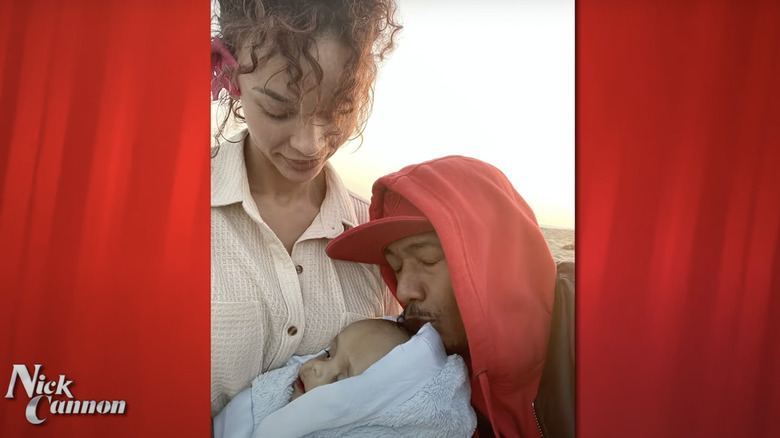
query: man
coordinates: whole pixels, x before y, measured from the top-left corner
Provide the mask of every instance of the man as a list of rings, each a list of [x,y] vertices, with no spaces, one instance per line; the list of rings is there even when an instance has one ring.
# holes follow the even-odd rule
[[[473,404],[480,418],[478,436],[525,437],[574,437],[574,349],[573,264],[563,264],[557,268],[531,209],[498,169],[481,161],[465,157],[451,156],[411,166],[381,178],[374,184],[369,222],[343,233],[329,244],[326,251],[331,258],[379,265],[385,282],[405,308],[403,318],[406,325],[414,328],[430,321],[440,334],[448,352],[463,355],[469,367]]]

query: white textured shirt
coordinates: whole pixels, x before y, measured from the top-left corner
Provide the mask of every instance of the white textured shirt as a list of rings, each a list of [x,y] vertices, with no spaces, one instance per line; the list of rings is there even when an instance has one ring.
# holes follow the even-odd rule
[[[296,242],[290,255],[259,214],[249,188],[242,141],[247,131],[243,131],[211,151],[211,280],[212,284],[211,329],[211,416],[216,415],[233,396],[250,385],[252,379],[263,372],[281,367],[293,355],[313,354],[324,348],[347,325],[359,319],[399,313],[400,308],[382,282],[377,266],[332,260],[325,253],[325,246],[340,233],[368,220],[368,202],[347,190],[330,164],[325,165],[326,192],[319,214]]]

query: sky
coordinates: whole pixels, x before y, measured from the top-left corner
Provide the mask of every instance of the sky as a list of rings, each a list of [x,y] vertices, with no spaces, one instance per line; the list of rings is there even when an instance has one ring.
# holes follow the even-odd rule
[[[343,146],[331,159],[347,187],[368,199],[373,182],[378,178],[408,165],[447,155],[464,155],[480,159],[501,169],[534,210],[540,225],[574,228],[575,190],[575,63],[574,0],[487,0],[480,2],[457,0],[400,0],[398,14],[404,29],[400,32],[396,50],[381,66],[375,89],[374,107],[359,148],[357,142]]]

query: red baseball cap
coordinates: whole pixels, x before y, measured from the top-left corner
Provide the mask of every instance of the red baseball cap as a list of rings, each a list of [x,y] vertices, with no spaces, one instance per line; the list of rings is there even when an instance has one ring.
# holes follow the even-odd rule
[[[384,195],[382,217],[370,221],[345,232],[339,235],[327,245],[326,250],[327,255],[334,259],[371,264],[387,264],[384,252],[387,246],[400,239],[414,235],[434,230],[433,226],[423,213],[402,196],[394,192],[389,191]]]

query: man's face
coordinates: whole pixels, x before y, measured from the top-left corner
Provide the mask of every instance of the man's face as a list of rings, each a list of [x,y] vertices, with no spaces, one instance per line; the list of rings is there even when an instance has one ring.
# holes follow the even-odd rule
[[[406,324],[412,328],[418,327],[429,321],[441,336],[448,354],[457,353],[463,355],[468,354],[468,343],[464,326],[454,294],[447,262],[437,234],[431,231],[398,240],[387,247],[385,253],[388,262],[394,271],[397,279],[397,298],[404,305]]]

